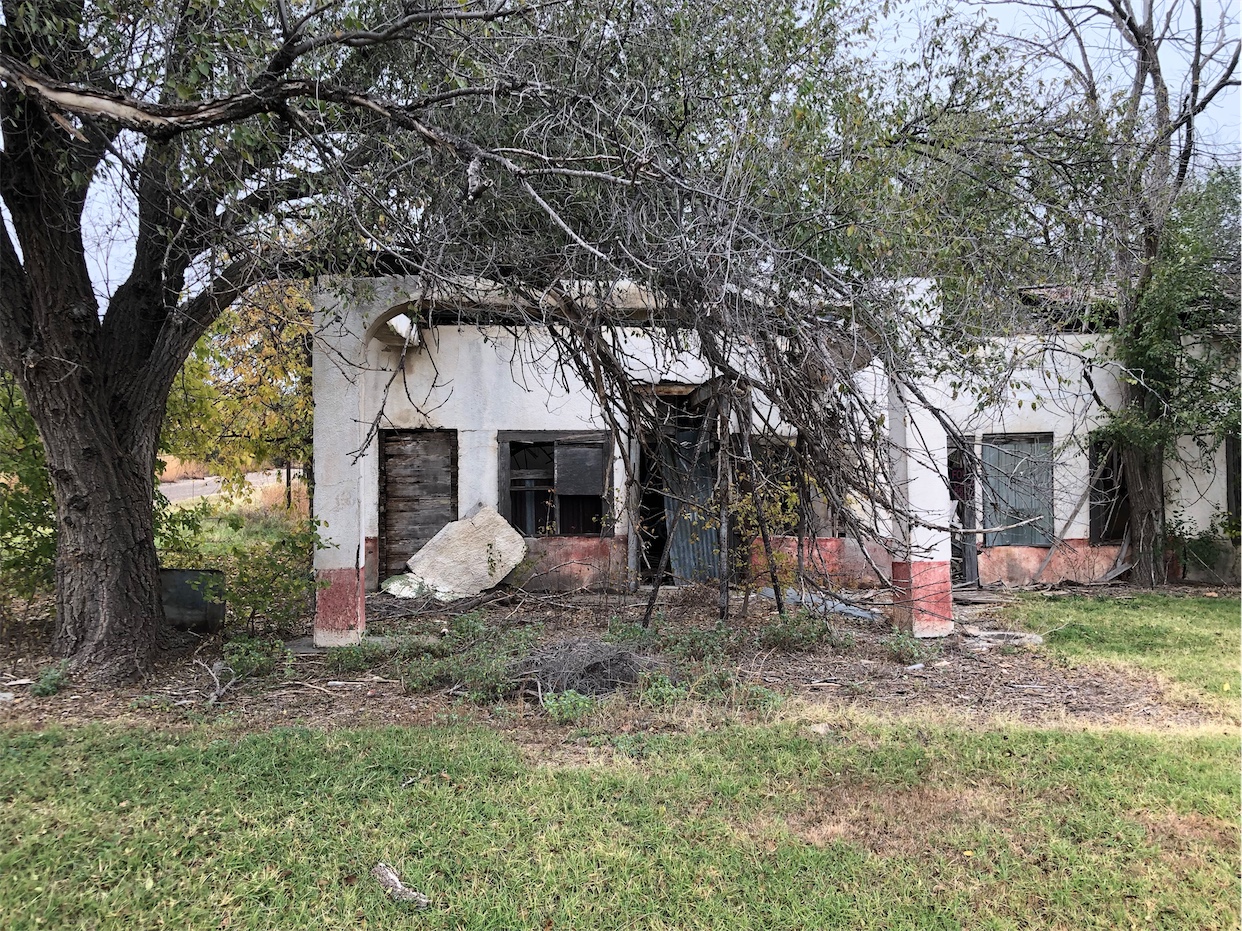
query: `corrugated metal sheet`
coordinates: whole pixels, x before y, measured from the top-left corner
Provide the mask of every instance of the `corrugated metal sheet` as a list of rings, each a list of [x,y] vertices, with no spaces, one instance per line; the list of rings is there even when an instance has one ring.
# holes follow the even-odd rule
[[[666,526],[671,534],[670,567],[675,578],[681,583],[720,578],[720,561],[718,531],[714,520],[712,503],[714,487],[715,454],[706,443],[697,463],[693,461],[697,430],[679,430],[675,439],[663,444],[661,460],[667,492],[665,499]],[[681,514],[674,527],[674,519],[680,502]]]

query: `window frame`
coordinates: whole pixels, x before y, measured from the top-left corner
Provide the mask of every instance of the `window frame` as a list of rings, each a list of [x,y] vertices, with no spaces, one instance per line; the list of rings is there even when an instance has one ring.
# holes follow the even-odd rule
[[[615,532],[615,523],[612,513],[614,455],[612,437],[609,431],[558,431],[537,430],[533,431],[497,431],[498,483],[498,512],[513,526],[511,494],[511,444],[518,443],[553,446],[553,475],[551,492],[554,504],[553,512],[557,533],[525,538],[538,539],[550,537],[612,537]],[[602,448],[604,464],[603,487],[600,497],[601,524],[598,532],[569,534],[560,532],[560,503],[556,485],[556,449],[557,445],[574,446],[597,446]]]

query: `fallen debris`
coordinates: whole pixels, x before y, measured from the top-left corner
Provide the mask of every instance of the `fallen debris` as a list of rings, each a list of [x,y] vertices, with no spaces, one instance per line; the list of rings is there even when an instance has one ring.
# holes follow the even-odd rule
[[[492,507],[483,507],[472,517],[447,524],[408,560],[409,573],[386,579],[381,588],[388,593],[403,598],[432,596],[443,602],[475,596],[498,584],[523,561],[527,552],[526,540]]]
[[[1004,605],[1016,603],[1018,598],[1008,594],[978,589],[960,589],[954,588],[952,595],[955,604],[991,604]]]
[[[195,664],[207,671],[214,684],[214,688],[208,691],[206,701],[208,705],[213,705],[220,701],[229,690],[239,681],[239,677],[233,668],[219,659],[209,666],[200,660],[196,660]],[[222,683],[222,675],[227,670],[230,676],[227,682]]]
[[[429,907],[431,902],[428,897],[413,888],[406,886],[392,867],[382,862],[378,862],[372,870],[372,874],[389,896],[396,901],[411,903],[421,909]]]
[[[1012,631],[992,630],[967,625],[962,627],[965,638],[962,643],[962,649],[972,652],[981,652],[1000,647],[1030,647],[1043,645],[1043,638],[1036,634]]]
[[[786,589],[782,594],[786,605],[800,604],[826,614],[839,614],[867,621],[874,621],[880,618],[879,614],[817,592],[803,592],[793,589]],[[775,600],[775,591],[771,586],[758,589],[758,594],[767,599]]]

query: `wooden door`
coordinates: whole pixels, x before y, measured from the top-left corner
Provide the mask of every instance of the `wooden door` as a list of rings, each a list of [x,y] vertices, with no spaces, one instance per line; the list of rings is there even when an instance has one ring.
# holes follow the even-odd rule
[[[457,437],[455,431],[437,430],[388,430],[380,432],[380,562],[383,579],[405,572],[407,560],[448,523],[458,519],[457,471]]]

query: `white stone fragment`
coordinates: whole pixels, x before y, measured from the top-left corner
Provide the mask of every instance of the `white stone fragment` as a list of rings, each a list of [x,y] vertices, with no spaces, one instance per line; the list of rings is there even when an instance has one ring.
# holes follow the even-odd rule
[[[415,597],[429,594],[441,600],[451,600],[474,596],[498,584],[523,561],[527,553],[526,540],[492,507],[483,507],[471,517],[447,524],[408,561],[409,572],[399,584],[393,579],[385,581],[384,590],[401,597]]]

